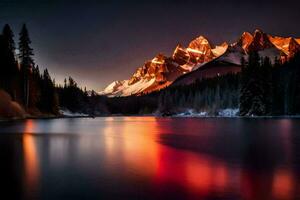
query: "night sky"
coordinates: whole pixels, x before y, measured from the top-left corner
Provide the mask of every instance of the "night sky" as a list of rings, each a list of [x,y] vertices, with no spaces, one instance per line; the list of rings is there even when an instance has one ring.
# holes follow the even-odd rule
[[[178,43],[185,45],[194,38],[200,35],[205,35],[214,45],[225,41],[234,42],[245,31],[253,32],[256,27],[275,35],[300,37],[300,1],[293,0],[275,1],[251,0],[245,1],[229,0],[223,1],[219,0],[199,1],[189,0],[185,1],[175,0],[150,1],[116,0],[105,1],[71,0],[67,1],[59,0],[42,0],[38,1],[28,0],[0,0],[0,27],[9,22],[15,33],[15,40],[18,41],[18,34],[23,23],[27,24],[35,53],[34,60],[42,69],[47,67],[52,75],[58,82],[62,82],[63,78],[70,75],[82,86],[100,91],[109,83],[115,80],[128,79],[133,72],[147,60],[151,59],[158,53],[164,53],[169,56]]]

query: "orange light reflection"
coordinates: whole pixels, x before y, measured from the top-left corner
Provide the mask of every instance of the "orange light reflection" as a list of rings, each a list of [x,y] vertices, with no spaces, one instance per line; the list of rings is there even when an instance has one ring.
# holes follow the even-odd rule
[[[25,123],[25,128],[23,136],[23,150],[24,156],[25,176],[25,187],[28,193],[31,193],[35,191],[37,187],[39,175],[39,165],[38,160],[37,149],[34,136],[30,133],[33,131],[34,127],[34,121],[32,120],[27,120]]]
[[[293,195],[293,189],[294,183],[293,176],[289,171],[285,170],[278,170],[277,173],[275,173],[273,184],[273,196],[277,199],[285,200],[292,199]]]
[[[104,142],[107,156],[107,161],[113,164],[108,166],[113,166],[117,162],[125,162],[122,169],[138,174],[142,174],[151,178],[158,185],[168,182],[171,182],[186,188],[189,192],[205,195],[211,192],[224,192],[228,184],[229,174],[229,170],[225,164],[211,157],[201,156],[187,151],[177,150],[161,144],[158,141],[159,134],[167,130],[162,130],[160,126],[157,123],[156,118],[152,117],[137,118],[133,117],[126,117],[121,119],[122,121],[126,121],[126,123],[118,123],[110,124],[118,119],[111,119],[106,121],[107,125],[104,130],[105,140]]]

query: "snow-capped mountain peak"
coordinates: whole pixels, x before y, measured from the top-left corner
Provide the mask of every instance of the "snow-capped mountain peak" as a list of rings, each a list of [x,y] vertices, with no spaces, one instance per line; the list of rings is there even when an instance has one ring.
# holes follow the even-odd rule
[[[256,29],[253,36],[253,40],[250,44],[247,49],[247,52],[252,51],[259,51],[270,48],[274,47],[274,46],[269,39],[268,35],[262,31],[258,29]]]
[[[203,36],[200,36],[191,41],[189,45],[187,46],[190,48],[195,49],[200,48],[204,45],[208,45],[210,48],[210,45],[207,39]]]
[[[121,81],[115,81],[107,86],[101,93],[108,96],[122,96],[137,95],[150,92],[161,89],[170,85],[176,80],[176,84],[185,83],[190,83],[195,80],[207,77],[217,76],[228,73],[235,73],[239,71],[241,64],[241,58],[247,58],[250,51],[257,51],[261,57],[268,56],[274,62],[275,57],[280,58],[283,62],[294,56],[296,52],[300,52],[300,38],[296,39],[291,37],[286,38],[282,37],[268,35],[258,28],[252,34],[248,32],[244,32],[238,40],[232,44],[224,43],[216,46],[212,46],[208,39],[203,36],[199,36],[192,40],[186,48],[179,43],[174,50],[172,56],[169,57],[162,54],[159,54],[152,59],[146,62],[134,72],[130,79]]]
[[[190,42],[187,49],[186,49],[188,52],[190,56],[190,61],[195,64],[200,63],[207,62],[214,58],[215,57],[212,51],[211,45],[210,44],[208,40],[203,36],[200,36]]]
[[[212,48],[212,52],[216,58],[217,57],[218,57],[224,54],[227,50],[229,46],[227,42],[226,42],[222,43],[222,44],[218,46],[218,44],[213,50]]]
[[[300,51],[300,46],[298,42],[294,38],[290,37],[287,38],[275,36],[276,37],[270,36],[269,37],[270,41],[279,49],[282,51],[289,57],[293,56],[295,53]]]
[[[252,34],[248,32],[244,32],[237,43],[240,46],[246,51],[251,43],[252,43],[253,39],[253,35]]]

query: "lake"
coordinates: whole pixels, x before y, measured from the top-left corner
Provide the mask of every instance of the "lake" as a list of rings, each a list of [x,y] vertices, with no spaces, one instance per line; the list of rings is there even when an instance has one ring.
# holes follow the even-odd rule
[[[0,123],[0,171],[2,195],[9,194],[11,199],[40,199],[45,200],[76,199],[143,199],[187,199],[191,200],[204,199],[227,199],[260,200],[276,199],[280,200],[295,199],[300,199],[300,120],[294,119],[250,119],[228,118],[166,118],[144,117],[105,117],[96,119],[84,118],[40,120],[29,120]]]

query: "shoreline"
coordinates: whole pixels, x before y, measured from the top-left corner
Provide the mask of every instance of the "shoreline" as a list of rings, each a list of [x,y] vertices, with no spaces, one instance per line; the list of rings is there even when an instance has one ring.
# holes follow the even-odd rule
[[[19,121],[31,119],[46,119],[44,120],[51,119],[55,119],[72,118],[93,118],[93,116],[63,116],[60,115],[56,116],[32,116],[16,118],[0,118],[0,122],[17,121]]]
[[[143,115],[134,115],[127,114],[129,115],[117,114],[111,114],[107,115],[103,115],[93,116],[89,115],[77,116],[62,116],[64,115],[58,116],[30,116],[22,118],[0,118],[0,122],[21,121],[31,119],[40,120],[61,119],[82,118],[90,118],[111,117],[147,117],[166,118],[174,118],[178,119],[183,118],[190,118],[207,119],[211,118],[240,119],[300,119],[300,115],[293,115],[273,116],[177,116],[175,115],[171,116],[153,115],[155,114]]]

